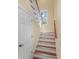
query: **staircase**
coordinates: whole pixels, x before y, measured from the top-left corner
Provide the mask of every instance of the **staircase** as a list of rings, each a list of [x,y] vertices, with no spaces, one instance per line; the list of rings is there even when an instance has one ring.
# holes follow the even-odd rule
[[[42,33],[40,34],[40,38],[38,44],[34,53],[34,55],[33,59],[57,59],[56,52],[56,48],[55,35],[53,32],[45,32],[47,33]]]

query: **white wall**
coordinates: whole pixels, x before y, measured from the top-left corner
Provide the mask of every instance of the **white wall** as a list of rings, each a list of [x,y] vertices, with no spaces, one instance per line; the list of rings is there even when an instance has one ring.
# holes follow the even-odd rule
[[[38,22],[37,24],[37,22],[33,20],[32,23],[32,38],[33,42],[32,40],[33,44],[33,52],[34,52],[38,42],[40,34],[40,26]]]
[[[53,5],[54,0],[49,0],[51,1],[47,0],[37,0],[39,7],[40,10],[47,10],[48,12],[48,23],[46,24],[42,24],[41,26],[41,30],[40,28],[41,32],[54,32],[54,20],[53,22],[54,18],[53,20],[54,13],[53,10],[54,12]]]
[[[56,22],[55,21],[56,25],[56,29],[57,37],[56,42],[56,46],[57,50],[56,48],[57,52],[57,58],[60,59],[61,59],[61,0],[54,0],[54,19]]]

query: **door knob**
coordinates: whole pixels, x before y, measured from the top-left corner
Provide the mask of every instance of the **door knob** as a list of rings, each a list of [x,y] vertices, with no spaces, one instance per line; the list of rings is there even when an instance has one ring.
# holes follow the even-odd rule
[[[25,45],[23,44],[19,44],[19,47],[23,47]]]

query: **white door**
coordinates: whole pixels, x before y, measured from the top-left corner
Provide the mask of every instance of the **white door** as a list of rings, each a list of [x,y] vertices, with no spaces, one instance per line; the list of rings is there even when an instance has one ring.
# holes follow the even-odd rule
[[[18,51],[18,55],[19,59],[31,59],[32,57],[32,40],[31,36],[32,28],[31,21],[31,17],[29,13],[24,11],[24,10],[19,7],[18,10],[18,48],[19,46]]]

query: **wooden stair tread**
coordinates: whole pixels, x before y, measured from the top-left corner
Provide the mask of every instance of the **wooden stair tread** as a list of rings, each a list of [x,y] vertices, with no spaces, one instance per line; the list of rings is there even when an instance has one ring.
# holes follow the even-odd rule
[[[53,53],[45,51],[36,50],[35,53],[36,54],[41,53],[53,56],[56,56],[56,53]]]
[[[36,48],[36,52],[38,49],[38,51],[50,53],[56,53],[56,49],[50,49],[40,48]]]
[[[41,39],[38,41],[42,41],[51,42],[57,42],[54,40],[49,40],[45,39]]]
[[[40,43],[43,44],[41,43],[45,44],[49,44],[56,45],[56,42],[44,41],[40,41],[37,43]]]
[[[37,45],[37,47],[42,47],[51,48],[56,49],[56,47],[45,46],[41,45]]]
[[[38,52],[34,54],[34,57],[39,57],[37,58],[46,59],[44,58],[49,59],[56,59],[56,55],[51,55],[39,52]]]
[[[33,59],[42,59],[38,57],[37,57],[33,57]]]
[[[55,37],[55,35],[47,35],[43,34],[45,35],[40,35],[40,37]]]
[[[46,37],[40,37],[40,39],[55,39],[55,37],[52,38],[48,37],[50,38]]]

